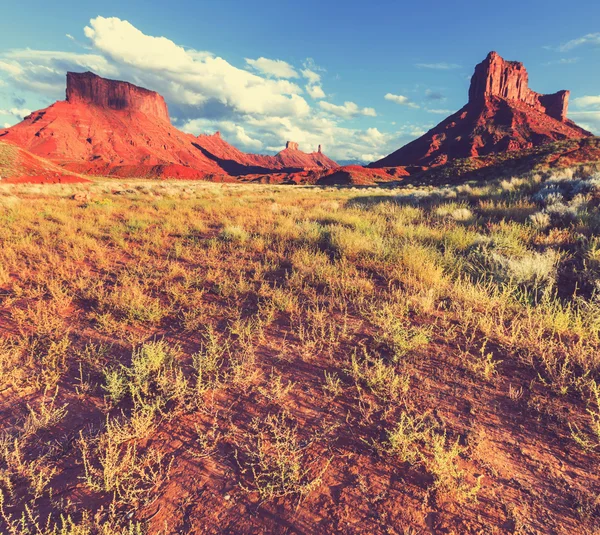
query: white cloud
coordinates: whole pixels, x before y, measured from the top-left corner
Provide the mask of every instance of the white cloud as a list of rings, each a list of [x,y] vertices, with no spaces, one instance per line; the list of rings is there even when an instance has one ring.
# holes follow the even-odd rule
[[[315,61],[311,58],[307,58],[303,63],[303,68],[301,71],[302,76],[308,80],[309,84],[313,85],[320,84],[321,80],[321,76],[320,72],[326,72],[326,70],[315,63]]]
[[[420,127],[414,127],[410,129],[409,134],[411,136],[415,138],[419,137],[425,134],[426,132],[427,131]]]
[[[242,126],[236,125],[235,129],[236,137],[237,141],[241,143],[245,147],[247,147],[253,150],[258,150],[262,149],[263,144],[260,140],[254,139],[247,134],[245,130]]]
[[[10,128],[11,126],[11,124],[9,123],[4,123],[3,126],[5,128]]]
[[[375,117],[377,112],[372,108],[360,108],[355,102],[347,101],[342,105],[337,105],[324,101],[320,101],[319,104],[322,109],[327,112],[342,118],[349,119],[361,115]]]
[[[115,18],[95,17],[84,30],[88,41],[85,53],[30,50],[11,50],[0,53],[0,77],[13,89],[35,91],[45,98],[63,98],[66,70],[91,70],[102,76],[126,80],[164,95],[177,126],[193,133],[211,133],[219,129],[226,140],[248,152],[282,150],[286,140],[297,141],[304,151],[314,151],[320,143],[327,155],[338,160],[371,161],[391,152],[412,139],[422,129],[415,125],[404,125],[393,132],[383,132],[375,128],[349,128],[345,121],[358,117],[376,117],[374,108],[362,108],[353,102],[337,105],[322,101],[312,107],[303,96],[307,94],[317,100],[325,97],[322,81],[325,71],[309,58],[299,66],[289,66],[305,80],[304,84],[294,83],[293,79],[278,77],[241,60],[243,67],[237,67],[211,52],[184,48],[167,38],[146,35],[128,22]]]
[[[449,70],[458,69],[462,67],[458,64],[452,63],[439,62],[441,63],[417,63],[416,66],[420,68],[439,70]]]
[[[307,68],[308,69],[305,69],[301,70],[302,75],[307,79],[310,84],[316,84],[320,83],[321,79],[321,75]]]
[[[14,107],[9,109],[0,109],[0,115],[11,116],[21,119],[31,114],[31,110],[24,108],[16,108]]]
[[[381,132],[375,127],[372,127],[367,129],[363,136],[363,137],[366,142],[377,143],[384,143],[386,139],[386,135]]]
[[[372,153],[369,153],[365,154],[361,154],[359,158],[356,159],[358,160],[367,163],[377,161],[385,157],[385,154]]]
[[[380,132],[377,128],[370,128],[366,130],[347,128],[340,125],[335,117],[327,116],[309,116],[296,120],[289,118],[266,117],[262,118],[248,117],[244,119],[244,129],[253,137],[263,141],[263,150],[277,152],[284,148],[286,139],[299,142],[300,149],[308,152],[316,150],[320,143],[323,147],[325,154],[338,161],[357,161],[368,162],[376,160],[394,151],[421,133],[421,129],[413,125],[405,125],[393,133]],[[213,132],[219,129],[226,141],[235,142],[235,123],[227,121],[222,122],[208,119],[196,119],[185,125],[184,130],[196,134]]]
[[[13,49],[0,53],[0,72],[9,77],[17,89],[39,92],[49,99],[64,98],[65,82],[65,73],[70,70],[80,71],[85,70],[91,70],[103,77],[114,77],[120,71],[102,55],[87,53],[82,54],[70,52],[37,50],[31,49]]]
[[[431,109],[427,108],[426,111],[427,113],[445,115],[450,115],[452,112],[452,110],[444,109]]]
[[[106,58],[98,54],[82,54],[70,52],[51,51],[28,49],[13,49],[4,53],[3,57],[14,62],[12,66],[22,72],[27,69],[27,62],[40,63],[47,65],[71,65],[83,68],[88,68],[100,74],[107,75],[116,74],[117,70]]]
[[[251,59],[247,58],[245,59],[246,63],[256,70],[268,76],[273,76],[277,78],[298,78],[299,76],[296,70],[288,63],[282,60],[274,60],[261,57],[257,59]]]
[[[308,94],[314,99],[321,99],[327,97],[322,87],[321,80],[321,74],[317,71],[326,72],[321,67],[317,66],[312,58],[308,58],[304,63],[301,72],[302,75],[308,82],[305,88]]]
[[[383,97],[387,100],[395,103],[413,108],[419,108],[419,106],[411,101],[408,97],[402,95],[398,95],[390,93],[388,93]]]
[[[578,111],[569,113],[569,117],[578,123],[578,125],[585,129],[594,133],[597,135],[600,134],[600,110],[598,111]]]
[[[590,33],[578,38],[569,41],[559,46],[558,50],[562,52],[568,51],[583,45],[591,44],[594,45],[600,45],[600,32],[595,33]]]
[[[311,85],[309,84],[304,87],[313,100],[314,99],[321,99],[326,97],[326,95],[322,88],[322,86],[318,85]]]
[[[585,96],[576,98],[572,101],[575,106],[581,108],[600,108],[600,95],[598,96]]]
[[[14,76],[18,76],[22,74],[23,70],[19,64],[14,62],[8,62],[0,60],[0,71],[3,71],[10,75]]]
[[[94,47],[123,67],[133,68],[135,76],[165,95],[170,101],[185,105],[227,109],[231,112],[292,116],[304,115],[309,112],[309,105],[300,95],[303,89],[287,80],[277,80],[265,78],[234,66],[222,58],[192,50],[187,50],[164,37],[148,36],[126,21],[116,18],[95,17],[84,30]]]
[[[84,27],[84,35],[93,42],[94,47],[118,62],[141,68],[152,70],[164,70],[168,72],[175,72],[192,68],[194,60],[183,47],[177,45],[172,41],[164,37],[155,37],[146,35],[128,22],[115,17],[106,18],[99,16],[90,20],[90,26]]]

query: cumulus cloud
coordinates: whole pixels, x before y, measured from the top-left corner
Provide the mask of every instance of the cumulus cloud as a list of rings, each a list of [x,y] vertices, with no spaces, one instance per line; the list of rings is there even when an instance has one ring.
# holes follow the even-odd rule
[[[573,99],[573,103],[576,107],[583,108],[600,108],[600,95],[598,96],[584,96]]]
[[[327,155],[338,161],[351,161],[367,163],[378,159],[392,152],[419,135],[422,129],[415,125],[404,125],[392,133],[382,132],[373,127],[365,130],[345,127],[336,122],[335,117],[313,115],[296,120],[288,118],[264,117],[247,117],[244,123],[245,130],[263,141],[263,150],[278,152],[284,148],[285,140],[293,140],[299,143],[300,149],[308,152],[315,151],[320,143]],[[233,123],[225,124],[219,121],[198,119],[187,124],[183,129],[195,134],[208,133],[220,130],[223,137],[230,142],[234,142],[233,131]]]
[[[287,80],[265,78],[234,66],[222,58],[216,57],[211,54],[183,48],[167,38],[150,36],[143,33],[127,21],[116,18],[95,17],[84,30],[94,47],[120,65],[133,68],[136,76],[156,87],[171,101],[192,106],[233,112],[294,116],[308,114],[309,106],[301,94],[302,90],[299,86]]]
[[[64,95],[65,83],[65,73],[70,70],[75,71],[90,70],[104,77],[109,77],[117,75],[119,70],[104,57],[100,54],[37,50],[33,49],[14,49],[0,53],[0,74],[11,78],[14,86],[21,90],[27,90],[41,93],[49,98],[59,98]]]
[[[401,105],[407,106],[413,108],[419,108],[419,106],[413,102],[407,97],[402,95],[398,95],[390,93],[388,93],[383,97],[387,100],[395,103]]]
[[[569,113],[569,117],[577,122],[580,126],[597,135],[600,134],[600,96],[589,95],[576,98],[571,102],[578,111],[572,111]]]
[[[368,128],[364,134],[363,138],[364,136],[365,141],[377,142],[381,142],[385,141],[385,139],[386,135],[381,132],[377,129],[377,128],[373,127],[372,128]]]
[[[559,51],[564,52],[574,49],[583,45],[600,45],[600,32],[586,34],[586,35],[573,39],[559,46],[558,49]]]
[[[598,111],[578,111],[569,113],[569,117],[575,121],[583,128],[597,135],[600,135],[600,110]]]
[[[310,84],[316,84],[320,83],[321,77],[321,75],[308,68],[304,68],[301,72],[303,76],[307,79]]]
[[[319,104],[322,110],[337,116],[348,119],[356,117],[360,115],[375,117],[377,115],[375,110],[372,108],[360,108],[355,102],[347,101],[342,105],[337,105],[324,101],[320,101]]]
[[[312,58],[308,58],[303,64],[304,68],[300,71],[302,75],[308,82],[305,88],[308,94],[314,99],[321,99],[327,97],[321,85],[321,76],[318,71],[324,72],[324,69],[316,65]]]
[[[264,58],[241,60],[242,66],[236,66],[212,52],[186,48],[165,37],[147,35],[126,20],[98,17],[91,19],[83,31],[88,40],[82,53],[23,49],[0,52],[0,77],[22,96],[27,96],[25,89],[49,99],[63,98],[66,70],[91,70],[102,76],[129,81],[165,95],[174,122],[178,127],[196,134],[220,131],[225,139],[245,151],[280,151],[286,140],[297,141],[303,150],[314,151],[320,143],[328,155],[335,159],[346,161],[371,161],[391,152],[412,139],[421,129],[416,125],[404,125],[393,132],[382,132],[376,128],[347,126],[347,120],[376,116],[375,110],[349,101],[339,105],[321,100],[327,96],[322,83],[326,71],[309,58],[296,67],[283,61]],[[316,105],[307,103],[307,97],[320,101]],[[25,101],[14,108],[27,108]]]
[[[268,76],[272,76],[278,78],[298,78],[299,76],[296,70],[288,63],[282,60],[274,60],[261,57],[257,59],[252,59],[246,58],[245,60],[247,64],[256,70]]]
[[[439,63],[417,63],[416,66],[420,68],[439,70],[452,70],[461,68],[460,64],[450,63],[441,62]]]
[[[326,97],[326,95],[324,91],[320,85],[314,85],[306,84],[305,88],[309,95],[314,99],[321,99]]]
[[[7,109],[0,109],[0,115],[11,116],[15,117],[19,119],[23,119],[24,118],[32,113],[32,111],[26,108],[13,108]]]

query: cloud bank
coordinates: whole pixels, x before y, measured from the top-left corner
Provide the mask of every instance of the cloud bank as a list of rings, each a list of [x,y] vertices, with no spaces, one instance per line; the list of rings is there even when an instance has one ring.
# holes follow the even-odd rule
[[[309,57],[298,67],[282,59],[258,58],[244,58],[244,65],[239,67],[211,52],[183,47],[166,37],[147,35],[128,21],[113,17],[97,16],[83,30],[87,42],[82,53],[25,49],[10,50],[0,54],[0,78],[6,81],[13,90],[36,93],[52,100],[64,98],[65,74],[68,70],[80,71],[90,70],[101,76],[125,80],[161,93],[168,103],[170,113],[178,127],[196,134],[221,130],[226,139],[247,151],[278,151],[288,139],[296,140],[304,150],[311,151],[321,144],[331,157],[342,160],[368,160],[373,155],[387,154],[411,138],[415,125],[406,125],[392,133],[382,133],[375,128],[362,129],[353,124],[357,119],[377,116],[376,109],[349,101],[338,103],[323,89],[323,76],[327,73]],[[69,38],[72,47],[78,45],[77,39]]]

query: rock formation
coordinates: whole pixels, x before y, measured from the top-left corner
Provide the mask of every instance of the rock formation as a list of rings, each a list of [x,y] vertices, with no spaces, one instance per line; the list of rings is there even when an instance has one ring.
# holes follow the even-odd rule
[[[511,101],[517,101],[531,106],[538,111],[546,114],[562,122],[566,119],[568,106],[569,92],[564,90],[551,95],[542,95],[531,90],[528,86],[528,74],[522,63],[505,60],[495,52],[490,52],[484,61],[476,66],[469,90],[469,102],[483,101],[490,97],[496,97]]]
[[[370,165],[374,167],[417,166],[426,167],[442,165],[453,159],[483,156],[501,152],[531,148],[548,142],[586,137],[592,135],[567,119],[569,91],[562,91],[548,95],[542,95],[529,89],[527,72],[522,63],[506,61],[495,52],[491,52],[482,63],[476,66],[469,90],[469,103],[422,136],[388,156]]]
[[[299,149],[298,143],[290,141],[286,142],[286,148],[274,156],[244,153],[223,140],[218,134],[211,135],[201,135],[196,138],[195,143],[209,158],[214,158],[230,175],[254,174],[267,173],[275,171],[288,172],[297,172],[312,169],[330,169],[338,167],[337,163],[320,152],[312,153],[305,153]]]
[[[126,82],[104,79],[92,73],[71,73],[67,74],[66,100],[57,102],[46,109],[35,112],[13,127],[0,131],[0,141],[14,144],[75,172],[101,175],[191,178],[202,178],[206,176],[235,176],[299,171],[309,169],[338,167],[336,163],[320,153],[307,154],[299,150],[297,142],[288,142],[285,150],[274,156],[246,154],[226,142],[218,132],[211,136],[195,136],[180,131],[170,123],[167,106],[162,95]]]
[[[127,82],[104,79],[91,72],[80,73],[68,72],[67,77],[66,99],[70,104],[83,103],[97,106],[101,108],[142,113],[170,123],[167,106],[162,96],[155,92],[139,87]]]

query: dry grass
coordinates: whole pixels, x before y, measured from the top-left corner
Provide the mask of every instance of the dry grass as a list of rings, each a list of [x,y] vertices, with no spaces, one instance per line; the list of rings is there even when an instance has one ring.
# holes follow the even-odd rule
[[[0,186],[0,531],[13,534],[173,533],[190,531],[191,518],[238,533],[283,530],[281,522],[300,526],[315,522],[314,532],[328,532],[320,518],[364,532],[383,533],[391,524],[424,533],[434,513],[438,527],[459,532],[516,532],[598,533],[600,487],[595,476],[599,452],[600,314],[599,193],[596,176],[574,175],[531,175],[497,183],[443,188],[353,189],[103,180],[86,186]],[[74,192],[89,191],[91,200],[82,204],[70,198]]]

